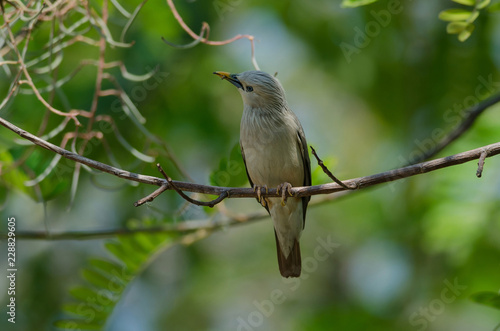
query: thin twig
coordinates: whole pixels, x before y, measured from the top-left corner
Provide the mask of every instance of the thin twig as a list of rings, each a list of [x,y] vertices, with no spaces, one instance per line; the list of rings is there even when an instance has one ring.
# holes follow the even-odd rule
[[[19,70],[11,84],[9,90],[9,92],[2,102],[0,104],[0,110],[4,108],[5,107],[12,96],[20,90],[18,89],[17,88],[18,84],[18,80],[20,77],[22,72]]]
[[[200,42],[208,45],[217,46],[225,45],[233,42],[240,39],[248,39],[251,44],[251,60],[253,65],[256,70],[260,70],[255,58],[254,45],[254,36],[245,34],[239,34],[231,38],[226,40],[220,41],[212,41],[208,40],[208,37],[202,38]],[[185,31],[195,40],[199,39],[200,36],[193,32],[189,27],[184,21],[178,12],[172,0],[166,0],[168,5],[170,8],[175,18],[183,29]],[[209,23],[203,22],[203,24],[208,26]]]
[[[352,187],[349,187],[343,183],[343,182],[336,178],[324,164],[324,162],[320,159],[315,150],[312,146],[310,146],[312,153],[315,157],[317,160],[318,164],[322,169],[334,182],[338,184],[342,187],[349,190],[358,188],[356,186]]]
[[[0,61],[0,66],[7,65],[15,65],[19,64],[19,61]]]
[[[216,199],[206,202],[201,201],[193,199],[188,196],[182,192],[165,172],[159,163],[157,163],[157,167],[160,172],[164,177],[168,183],[170,188],[174,189],[182,198],[191,203],[196,205],[203,206],[213,207],[229,196],[227,190],[220,193],[218,197]]]
[[[120,39],[120,42],[124,43],[125,41],[125,36],[128,30],[134,21],[137,16],[139,12],[146,3],[149,0],[145,0],[139,4],[134,11],[129,17],[129,19],[125,25],[122,31]],[[115,6],[119,3],[115,2],[112,1]]]
[[[95,114],[97,110],[98,104],[99,94],[102,88],[103,75],[105,63],[106,39],[104,35],[101,35],[99,42],[99,56],[97,72],[96,79],[96,85],[94,94],[90,110],[90,119],[87,126],[87,132],[91,131],[95,120]],[[102,7],[102,19],[105,25],[107,24],[108,16],[108,1],[104,0]]]
[[[166,40],[163,36],[161,38],[164,43],[175,48],[184,49],[188,49],[194,47],[200,43],[204,37],[205,31],[208,31],[209,27],[207,23],[203,22],[201,31],[199,37],[192,42],[185,45],[178,45]]]
[[[484,150],[481,154],[478,163],[478,168],[476,174],[477,177],[480,178],[481,178],[484,166],[485,160],[488,154],[487,150]]]
[[[163,185],[147,196],[141,199],[134,203],[134,206],[137,207],[142,205],[148,202],[150,202],[152,201],[162,193],[167,190],[169,189],[169,185]]]
[[[412,164],[418,163],[428,159],[434,156],[444,149],[458,138],[470,128],[478,117],[487,109],[493,105],[500,102],[500,94],[493,96],[486,100],[481,102],[467,110],[467,116],[460,124],[457,128],[444,138],[432,149],[423,154],[422,156],[414,160]]]
[[[213,231],[225,228],[229,226],[242,225],[268,217],[267,213],[256,213],[243,221],[232,219],[214,222],[213,220],[193,220],[160,226],[130,229],[124,228],[104,230],[88,231],[73,231],[47,234],[45,231],[16,231],[16,239],[33,240],[86,240],[107,238],[114,237],[118,235],[133,235],[139,233],[161,233],[184,234],[200,231]],[[0,239],[6,239],[8,234],[0,233]]]
[[[25,64],[23,55],[19,51],[13,34],[9,24],[5,18],[5,14],[3,14],[6,22],[6,26],[10,41],[13,45],[14,50],[18,58],[19,65],[26,79],[27,80],[21,80],[17,83],[22,84],[28,84],[32,88],[35,95],[40,102],[48,109],[57,115],[71,117],[69,118],[73,119],[76,125],[80,125],[80,123],[76,116],[86,116],[89,114],[87,112],[79,110],[72,110],[67,113],[59,111],[52,106],[43,98],[38,90],[35,85],[29,73]],[[30,39],[32,27],[32,24],[30,23],[26,39],[26,43],[24,49],[25,51],[27,48],[27,44]],[[37,21],[33,19],[32,23],[35,22]]]

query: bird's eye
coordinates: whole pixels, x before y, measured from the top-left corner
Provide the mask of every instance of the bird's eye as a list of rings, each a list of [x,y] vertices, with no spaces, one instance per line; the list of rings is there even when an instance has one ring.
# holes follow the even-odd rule
[[[246,89],[247,92],[252,92],[253,91],[253,87],[251,86],[247,86]]]

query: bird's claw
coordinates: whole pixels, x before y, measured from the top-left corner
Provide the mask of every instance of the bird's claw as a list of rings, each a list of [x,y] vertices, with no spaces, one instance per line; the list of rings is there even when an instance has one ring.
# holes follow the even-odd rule
[[[266,195],[268,193],[268,189],[267,185],[260,186],[258,185],[254,185],[254,193],[255,191],[257,193],[257,197],[259,204],[260,202],[263,207],[266,207],[266,198],[262,199],[261,193],[262,195],[262,190],[264,187]]]
[[[291,198],[293,195],[291,191],[292,187],[292,186],[290,183],[286,182],[283,183],[278,185],[277,189],[277,193],[279,194],[281,190],[281,195],[282,199],[281,201],[281,205],[284,206],[286,205],[287,197],[286,193],[288,193]]]

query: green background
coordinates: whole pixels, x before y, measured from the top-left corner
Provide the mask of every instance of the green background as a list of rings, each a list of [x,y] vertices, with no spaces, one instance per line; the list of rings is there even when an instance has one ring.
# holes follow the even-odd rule
[[[143,271],[128,285],[106,325],[107,330],[493,330],[500,321],[499,311],[470,301],[469,295],[481,291],[498,291],[500,284],[500,159],[487,159],[482,179],[476,178],[476,161],[353,193],[339,200],[310,206],[301,242],[304,275],[298,280],[283,280],[278,273],[274,238],[270,218],[222,229],[190,245],[176,244],[152,257]],[[403,1],[397,14],[391,14],[386,0],[361,8],[341,8],[338,2],[324,1],[175,1],[179,12],[193,31],[200,31],[202,20],[211,24],[210,40],[223,40],[242,33],[256,36],[255,54],[261,70],[277,74],[286,91],[288,102],[302,123],[308,140],[338,178],[345,179],[364,176],[403,166],[433,146],[464,117],[463,109],[500,91],[500,14],[481,13],[472,36],[463,44],[446,32],[446,23],[437,19],[440,11],[454,6],[448,1]],[[192,41],[175,20],[165,1],[148,1],[127,34],[126,41],[136,41],[132,48],[107,48],[106,61],[122,60],[130,73],[143,74],[158,66],[158,72],[145,82],[131,82],[121,78],[118,68],[110,70],[147,120],[144,126],[167,144],[192,182],[208,184],[223,158],[239,160],[231,151],[238,141],[242,102],[234,87],[211,74],[215,70],[237,72],[252,70],[249,42],[245,38],[224,46],[199,45],[189,49],[177,49],[162,43],[161,37],[180,45]],[[54,156],[37,146],[18,169],[2,173],[2,235],[6,232],[7,217],[16,217],[18,235],[24,231],[96,231],[136,226],[158,226],[196,220],[224,221],[228,216],[201,207],[187,206],[174,192],[167,192],[148,205],[135,208],[132,203],[154,191],[150,185],[132,185],[109,175],[92,175],[82,170],[74,202],[69,208],[73,163],[65,160],[41,184],[40,192],[22,187],[23,180],[41,174]],[[53,330],[52,322],[65,317],[61,306],[70,300],[69,289],[83,283],[80,271],[90,256],[112,257],[103,247],[107,239],[77,240],[17,240],[17,324],[8,324],[5,312],[0,319],[1,330]],[[159,177],[154,162],[160,162],[173,179],[186,180],[167,158],[162,145],[151,144],[116,104],[116,96],[99,99],[98,113],[112,116],[125,139],[137,150],[156,157],[153,163],[139,161],[120,145],[111,132],[105,134],[121,168]],[[500,106],[488,109],[471,129],[438,156],[450,155],[500,141]],[[96,67],[87,66],[62,88],[65,96],[55,95],[54,104],[58,109],[89,109],[95,86]],[[32,95],[19,94],[0,115],[29,132],[36,133],[46,110]],[[97,59],[98,52],[95,46],[78,43],[65,49],[59,79],[73,70],[83,59]],[[4,170],[28,149],[14,143],[15,134],[0,127],[0,146]],[[224,206],[233,213],[251,213],[264,210],[252,199],[229,199]],[[40,54],[50,32],[50,23],[44,22],[34,34],[28,56]],[[106,163],[111,162],[102,143],[93,139],[85,156]],[[117,39],[126,21],[110,3],[110,30]],[[313,184],[329,182],[313,159]],[[4,308],[8,300],[5,277],[0,277],[0,303]],[[0,72],[2,99],[12,78]],[[247,186],[241,180],[242,171],[237,171],[229,184]],[[51,114],[48,129],[56,127],[63,119]],[[131,12],[137,4],[127,0],[122,5]],[[348,44],[353,53],[346,57],[342,49]],[[0,252],[7,252],[7,243],[2,239]],[[0,257],[2,270],[6,270],[6,256]],[[329,252],[320,243],[335,243]],[[60,145],[61,134],[49,141]],[[38,75],[36,82],[43,86],[44,75]],[[100,1],[91,5],[100,12]],[[103,88],[114,88],[107,80]],[[75,130],[71,122],[65,131]],[[312,204],[325,197],[315,196]],[[98,39],[97,31],[88,35]]]

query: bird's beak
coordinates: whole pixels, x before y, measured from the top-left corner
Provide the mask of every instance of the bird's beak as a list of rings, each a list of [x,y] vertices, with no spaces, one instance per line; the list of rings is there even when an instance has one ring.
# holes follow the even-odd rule
[[[231,74],[228,72],[217,71],[213,73],[216,75],[217,75],[223,79],[227,80],[231,83],[238,88],[244,89],[242,84],[237,78],[235,74]]]

